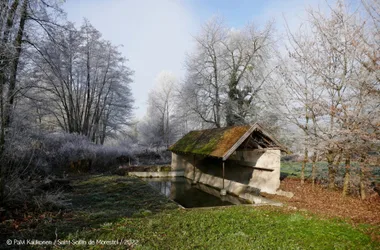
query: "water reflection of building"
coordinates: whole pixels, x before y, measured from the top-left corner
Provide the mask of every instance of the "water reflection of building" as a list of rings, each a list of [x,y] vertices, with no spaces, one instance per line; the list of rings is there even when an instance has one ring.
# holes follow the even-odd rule
[[[243,204],[247,202],[235,196],[230,195],[222,196],[220,195],[219,190],[213,188],[199,183],[196,185],[192,185],[190,180],[186,178],[180,177],[182,178],[165,179],[161,179],[155,178],[151,179],[147,179],[148,183],[157,190],[172,200],[187,208],[196,207],[201,207],[224,206],[236,204]]]
[[[147,182],[156,189],[160,191],[160,193],[161,193],[170,198],[171,192],[171,187],[172,185],[170,181],[167,181],[151,180]]]

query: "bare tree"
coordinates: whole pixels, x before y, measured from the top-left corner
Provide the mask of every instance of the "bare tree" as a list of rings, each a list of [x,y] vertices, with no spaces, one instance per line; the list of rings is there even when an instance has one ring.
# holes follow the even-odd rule
[[[308,148],[312,148],[314,152],[312,157],[313,163],[313,182],[315,178],[315,162],[318,152],[324,155],[328,163],[329,187],[334,189],[337,170],[341,161],[344,160],[345,166],[345,171],[343,187],[343,195],[348,194],[352,159],[360,159],[361,165],[364,165],[366,155],[372,150],[377,141],[379,102],[375,97],[376,91],[378,69],[373,68],[373,56],[379,48],[371,38],[373,34],[357,12],[350,13],[347,6],[342,1],[338,1],[336,7],[331,7],[330,14],[326,16],[318,10],[309,10],[309,27],[298,36],[288,33],[291,46],[289,53],[291,63],[280,67],[282,78],[287,87],[287,95],[277,95],[285,110],[286,117],[305,132],[305,151],[302,170],[308,160]],[[301,174],[301,181],[305,175]]]
[[[34,91],[29,92],[28,97],[36,100],[37,104],[41,103],[46,115],[42,118],[47,121],[56,120],[56,126],[67,132],[82,134],[97,143],[104,143],[106,136],[113,131],[119,131],[124,125],[128,125],[132,109],[132,100],[129,86],[132,71],[124,65],[125,59],[121,55],[117,48],[107,41],[102,40],[100,33],[86,21],[79,31],[69,24],[63,29],[57,30],[49,36],[45,43],[35,47],[38,52],[36,56],[33,78],[35,84]]]
[[[0,169],[0,194],[2,199],[4,188],[4,179],[10,167],[4,165],[3,158],[6,147],[6,143],[10,136],[10,131],[12,127],[14,112],[16,105],[16,99],[20,91],[21,87],[18,81],[18,77],[22,63],[25,45],[33,40],[32,34],[34,29],[46,31],[48,26],[53,23],[48,12],[56,14],[58,16],[60,12],[59,5],[53,1],[15,0],[9,1],[1,1],[0,6],[0,121]]]
[[[155,88],[151,90],[149,94],[147,115],[140,127],[140,130],[142,134],[142,139],[145,143],[158,148],[163,146],[167,148],[177,139],[177,120],[175,114],[175,109],[177,85],[177,79],[172,73],[163,71],[157,76]]]
[[[223,61],[227,84],[226,119],[227,126],[250,123],[250,115],[253,105],[257,102],[256,98],[264,83],[265,83],[272,72],[269,68],[272,66],[268,63],[272,54],[274,43],[272,37],[274,32],[273,27],[273,23],[268,23],[264,30],[258,30],[254,24],[250,24],[242,30],[230,30],[226,39],[223,43],[225,51]]]
[[[201,118],[205,122],[211,124],[216,127],[221,127],[222,123],[222,112],[221,108],[222,104],[222,90],[224,82],[224,76],[222,62],[224,54],[223,43],[226,38],[226,30],[220,17],[216,17],[204,25],[200,34],[195,37],[196,45],[197,45],[195,53],[189,56],[186,63],[188,74],[186,82],[189,86],[185,87],[186,97],[186,101],[193,104],[188,107]]]
[[[303,146],[304,154],[301,170],[301,184],[304,184],[305,176],[305,171],[306,165],[309,160],[309,152],[312,151],[313,153],[312,177],[314,186],[316,170],[316,161],[318,150],[317,124],[320,114],[321,109],[318,102],[319,98],[323,95],[323,89],[317,85],[317,78],[314,76],[312,68],[306,63],[306,59],[310,53],[315,52],[311,50],[312,38],[305,36],[305,31],[300,31],[298,35],[292,34],[288,30],[289,45],[287,58],[282,58],[279,63],[277,81],[274,81],[268,93],[269,97],[268,99],[271,106],[276,107],[280,110],[280,117],[288,124],[296,125],[303,133],[302,139],[304,140]]]
[[[185,113],[195,115],[204,123],[215,127],[228,126],[251,123],[255,119],[255,107],[260,101],[258,95],[269,78],[274,68],[269,63],[274,44],[272,37],[274,32],[272,23],[268,24],[263,30],[259,30],[255,25],[251,24],[240,30],[230,29],[224,24],[222,18],[216,17],[207,22],[203,27],[199,35],[195,37],[197,47],[194,53],[190,54],[186,62],[187,74],[181,93],[184,107],[188,107]]]

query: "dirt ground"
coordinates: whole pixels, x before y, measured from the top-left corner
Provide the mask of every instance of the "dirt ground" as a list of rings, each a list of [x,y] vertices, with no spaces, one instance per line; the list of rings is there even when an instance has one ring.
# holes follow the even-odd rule
[[[313,190],[311,183],[300,184],[300,179],[285,178],[281,183],[280,188],[285,191],[293,192],[295,196],[291,198],[275,195],[264,194],[264,196],[283,202],[290,206],[295,207],[298,209],[305,209],[314,213],[329,217],[349,218],[355,223],[366,223],[380,226],[380,197],[377,193],[369,194],[366,200],[362,200],[358,197],[354,197],[350,196],[346,197],[342,197],[341,191],[331,191],[318,185],[316,185]]]

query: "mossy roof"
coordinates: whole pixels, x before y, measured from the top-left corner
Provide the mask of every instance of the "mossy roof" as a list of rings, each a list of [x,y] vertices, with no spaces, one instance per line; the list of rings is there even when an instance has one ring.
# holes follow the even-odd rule
[[[254,124],[253,126],[248,125],[244,126],[234,126],[230,127],[209,129],[189,132],[168,149],[171,151],[177,153],[188,154],[196,154],[226,159],[231,153],[237,149],[252,132],[258,130],[262,132],[262,128],[258,124]],[[278,145],[277,141],[274,140],[274,143]]]

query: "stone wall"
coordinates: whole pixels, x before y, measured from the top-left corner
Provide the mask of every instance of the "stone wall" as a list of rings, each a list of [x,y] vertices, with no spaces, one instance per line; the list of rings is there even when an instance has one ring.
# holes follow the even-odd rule
[[[246,192],[247,186],[259,189],[263,192],[270,193],[275,193],[280,184],[280,150],[255,150],[251,151],[236,151],[225,163],[225,174],[224,189],[239,196],[242,192]],[[205,157],[200,157],[192,155],[180,155],[172,153],[172,167],[174,171],[178,171],[183,170],[186,177],[193,180],[219,189],[223,189],[222,168],[222,162],[220,159]]]
[[[184,171],[169,171],[165,172],[128,172],[128,176],[134,176],[142,178],[156,178],[175,177],[180,177],[184,176]]]
[[[186,169],[190,169],[194,167],[194,160],[196,158],[192,155],[180,155],[173,153],[172,154],[172,159],[171,166],[173,171],[185,171]]]
[[[257,160],[256,165],[252,175],[252,177],[249,183],[250,186],[258,188],[263,192],[275,194],[280,185],[280,162],[281,154],[280,150],[266,150]],[[259,169],[261,168],[266,169],[270,169],[270,171],[264,170]]]

